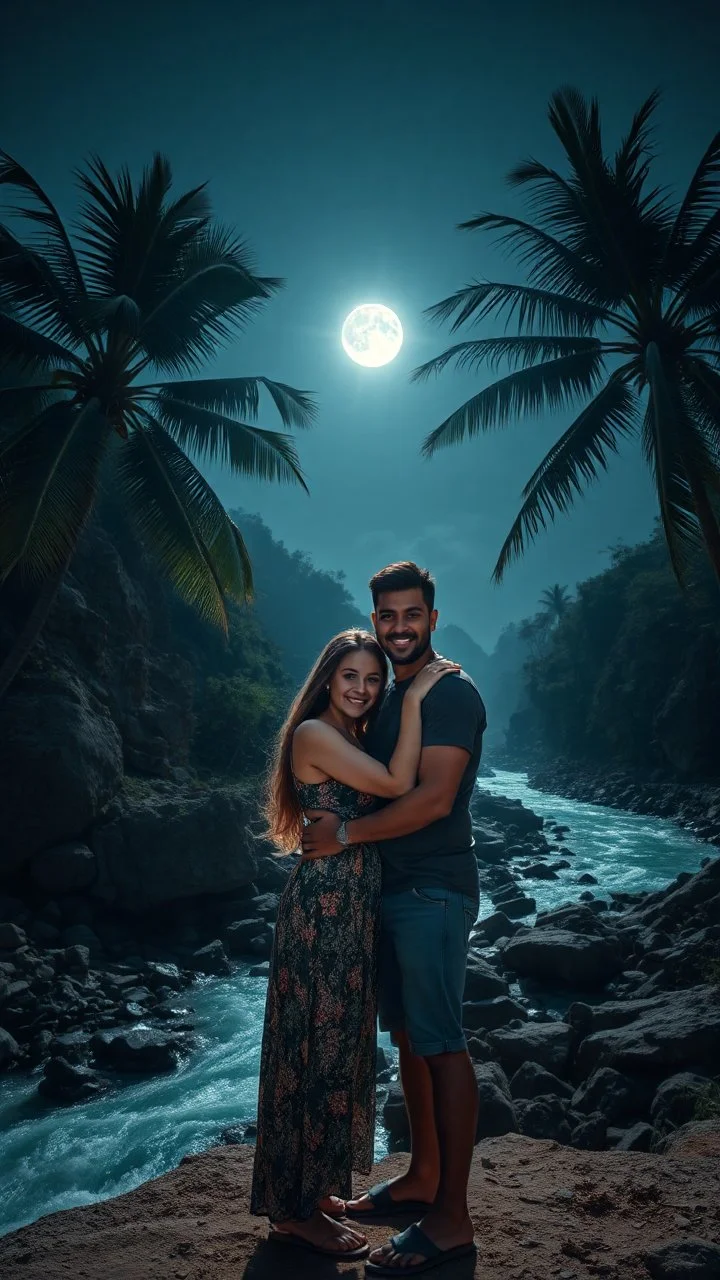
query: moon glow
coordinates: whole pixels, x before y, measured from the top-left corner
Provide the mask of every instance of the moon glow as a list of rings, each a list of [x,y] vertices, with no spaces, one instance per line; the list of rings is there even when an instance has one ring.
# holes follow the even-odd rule
[[[399,318],[391,309],[380,303],[367,303],[354,308],[344,321],[341,337],[343,347],[347,355],[355,362],[365,367],[380,367],[392,361],[400,351],[403,341],[403,331]]]

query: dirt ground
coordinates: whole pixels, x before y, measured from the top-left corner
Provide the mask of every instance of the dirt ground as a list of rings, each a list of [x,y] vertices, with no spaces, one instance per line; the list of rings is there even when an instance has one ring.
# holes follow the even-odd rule
[[[617,1280],[648,1280],[645,1251],[672,1240],[697,1238],[720,1244],[720,1133],[691,1138],[668,1155],[581,1152],[553,1143],[513,1135],[484,1141],[477,1147],[470,1187],[470,1203],[479,1249],[477,1263],[466,1259],[442,1268],[442,1280],[586,1280],[591,1276]],[[284,1277],[319,1280],[339,1274],[345,1280],[364,1280],[362,1263],[339,1265],[308,1253],[289,1253],[266,1242],[267,1225],[247,1213],[253,1149],[231,1145],[186,1158],[177,1169],[116,1199],[52,1215],[0,1240],[0,1275],[5,1280],[274,1280]],[[373,1182],[403,1169],[407,1157],[393,1156],[376,1166]],[[380,1243],[407,1218],[365,1227],[373,1244]]]

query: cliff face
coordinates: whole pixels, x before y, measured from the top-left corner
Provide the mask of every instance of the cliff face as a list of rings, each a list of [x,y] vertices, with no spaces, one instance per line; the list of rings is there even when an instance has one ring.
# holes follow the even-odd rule
[[[209,674],[239,673],[255,664],[255,677],[284,693],[287,685],[274,648],[250,614],[237,611],[230,645],[176,602],[130,544],[121,543],[96,522],[85,535],[42,635],[26,666],[0,705],[0,810],[3,816],[0,881],[21,891],[29,885],[59,893],[80,891],[130,910],[143,910],[167,900],[240,888],[251,880],[254,867],[253,839],[245,830],[254,810],[247,792],[225,778],[225,786],[210,788],[195,771],[194,733]],[[0,644],[6,650],[21,616],[21,603],[7,601],[0,622]],[[237,652],[244,627],[250,634],[250,653]],[[81,857],[68,854],[68,842],[85,849]]]

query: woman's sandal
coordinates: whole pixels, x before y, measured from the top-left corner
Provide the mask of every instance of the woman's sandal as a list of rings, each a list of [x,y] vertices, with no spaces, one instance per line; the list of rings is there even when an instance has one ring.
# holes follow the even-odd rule
[[[415,1200],[394,1200],[391,1193],[392,1182],[384,1182],[375,1186],[365,1193],[371,1201],[371,1208],[360,1210],[345,1209],[348,1216],[352,1219],[361,1219],[392,1216],[398,1213],[406,1213],[420,1218],[432,1208],[432,1203]]]
[[[315,1244],[294,1233],[272,1229],[268,1238],[271,1243],[303,1249],[314,1253],[344,1261],[355,1261],[367,1258],[370,1248],[369,1243],[355,1250],[347,1250],[325,1247]]]

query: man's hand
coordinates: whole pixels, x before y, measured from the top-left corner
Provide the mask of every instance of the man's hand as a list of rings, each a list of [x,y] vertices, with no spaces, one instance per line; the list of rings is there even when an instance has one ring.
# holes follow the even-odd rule
[[[341,821],[337,814],[325,811],[316,811],[308,810],[306,815],[311,821],[311,825],[304,828],[302,837],[303,861],[333,855],[342,852],[345,847],[337,841],[336,836]]]

